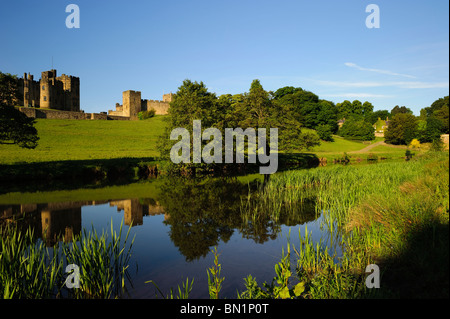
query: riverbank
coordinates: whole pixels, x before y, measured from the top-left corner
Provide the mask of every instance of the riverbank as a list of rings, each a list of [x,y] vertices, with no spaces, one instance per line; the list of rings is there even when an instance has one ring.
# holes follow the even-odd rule
[[[449,152],[430,152],[411,161],[401,163],[395,162],[366,166],[334,166],[311,170],[286,172],[271,178],[265,186],[250,195],[243,209],[251,220],[256,220],[266,213],[275,218],[287,210],[295,209],[295,203],[302,202],[304,197],[315,194],[316,212],[323,214],[323,226],[331,235],[321,243],[313,242],[308,238],[309,234],[299,234],[300,246],[293,244],[291,250],[297,262],[295,269],[297,280],[304,283],[305,289],[303,297],[315,299],[344,298],[448,298],[449,206]],[[380,270],[381,289],[368,289],[366,285],[366,266],[376,264]],[[337,256],[332,246],[328,245],[330,240],[345,250],[342,256]]]
[[[165,131],[167,116],[156,116],[147,120],[141,121],[86,121],[38,119],[36,125],[40,139],[38,147],[33,150],[23,149],[15,145],[0,145],[0,180],[5,183],[17,185],[21,183],[51,183],[56,184],[60,181],[91,183],[131,180],[155,174],[155,167],[160,171],[164,164],[159,161],[159,153],[157,149],[157,139]],[[346,140],[336,135],[334,142],[322,142],[321,145],[310,150],[303,150],[302,153],[280,154],[279,170],[298,168],[315,167],[319,165],[328,165],[336,162],[349,161],[353,163],[359,163],[368,161],[390,159],[402,159],[405,155],[405,150],[382,145],[380,138],[368,143]],[[412,152],[420,154],[421,150]]]

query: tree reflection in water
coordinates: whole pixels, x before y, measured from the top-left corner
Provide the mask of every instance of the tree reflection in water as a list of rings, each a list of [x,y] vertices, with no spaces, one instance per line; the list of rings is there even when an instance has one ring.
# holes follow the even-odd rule
[[[170,227],[169,235],[174,244],[185,257],[187,261],[192,261],[206,256],[212,247],[217,245],[219,241],[227,242],[237,229],[244,238],[253,240],[258,243],[262,243],[275,239],[280,232],[282,225],[293,226],[305,223],[316,219],[314,199],[305,199],[293,209],[285,210],[275,221],[269,213],[262,212],[256,219],[248,219],[242,210],[242,205],[249,193],[258,187],[258,180],[244,184],[235,178],[225,178],[189,179],[172,177],[167,179],[162,186],[159,201],[164,208],[167,218],[164,223]]]

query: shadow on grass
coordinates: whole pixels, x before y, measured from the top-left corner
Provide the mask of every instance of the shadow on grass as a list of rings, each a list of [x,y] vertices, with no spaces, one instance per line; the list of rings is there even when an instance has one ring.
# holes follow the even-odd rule
[[[33,163],[21,163],[9,165],[0,165],[0,193],[31,190],[35,191],[46,190],[74,189],[89,186],[102,187],[112,185],[122,185],[160,174],[159,167],[162,162],[158,162],[159,158],[151,157],[145,158],[127,158],[80,160],[52,161]],[[279,154],[279,164],[278,171],[282,171],[294,169],[311,168],[319,165],[319,159],[313,154]],[[232,165],[230,170],[224,173],[225,169],[219,165],[214,166],[218,171],[222,171],[219,175],[225,174],[239,176],[259,172],[259,164],[239,164]]]
[[[404,250],[398,255],[382,262],[386,270],[381,280],[381,284],[384,291],[388,291],[388,296],[392,298],[407,299],[434,299],[449,298],[449,225],[436,221],[411,232],[408,237]]]
[[[65,189],[73,189],[88,185],[106,186],[111,185],[120,185],[129,183],[136,180],[143,169],[156,164],[157,159],[152,157],[146,158],[128,158],[85,160],[72,160],[48,162],[28,163],[23,163],[8,165],[0,165],[0,193],[10,192],[15,190],[22,191],[27,189],[40,190]]]

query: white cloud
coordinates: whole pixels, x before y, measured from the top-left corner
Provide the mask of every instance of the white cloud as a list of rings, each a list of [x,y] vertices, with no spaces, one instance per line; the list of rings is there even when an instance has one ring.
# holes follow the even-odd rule
[[[397,73],[387,70],[375,69],[369,68],[365,68],[357,65],[357,64],[349,62],[348,62],[344,64],[348,67],[355,68],[362,71],[374,72],[377,73],[389,75],[398,76],[410,78],[416,78],[415,76],[404,74]]]
[[[323,94],[320,96],[329,97],[349,98],[392,98],[396,96],[379,94],[365,93],[340,93],[338,94]]]
[[[318,80],[317,83],[324,86],[328,86],[346,88],[353,88],[388,87],[394,87],[406,89],[424,89],[445,88],[449,88],[449,82],[430,82],[410,81],[412,82],[405,81],[383,82],[350,82],[328,81],[324,81]]]

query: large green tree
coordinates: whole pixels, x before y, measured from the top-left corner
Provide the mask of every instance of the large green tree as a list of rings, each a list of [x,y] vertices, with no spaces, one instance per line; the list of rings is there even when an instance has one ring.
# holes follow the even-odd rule
[[[29,118],[23,113],[18,110],[14,107],[14,103],[20,99],[20,95],[17,83],[18,80],[16,76],[0,72],[0,144],[16,144],[23,148],[33,149],[37,147],[37,143],[39,139],[37,131],[34,126],[35,122],[34,118]]]
[[[440,98],[432,103],[431,106],[421,109],[420,116],[422,120],[426,120],[430,118],[434,118],[441,122],[441,134],[449,134],[449,96],[445,96],[444,98]]]
[[[412,110],[404,106],[399,107],[401,106],[396,105],[391,111],[391,116],[395,116],[395,115],[400,113],[407,114],[413,114]]]
[[[352,102],[348,101],[350,100],[346,100],[341,103],[337,103],[336,106],[338,114],[338,119],[347,119],[354,115],[358,116],[362,116],[368,120],[373,112],[373,105],[367,101],[363,103],[359,100],[355,100]]]
[[[375,139],[374,131],[375,131],[374,127],[368,122],[364,120],[363,116],[359,115],[360,116],[354,115],[347,119],[344,123],[338,132],[339,135],[345,138],[353,140],[358,140],[367,141]]]
[[[416,117],[412,114],[408,113],[397,113],[391,120],[388,127],[385,132],[385,139],[386,143],[398,145],[408,145],[413,139],[417,137],[418,133],[418,121]]]

